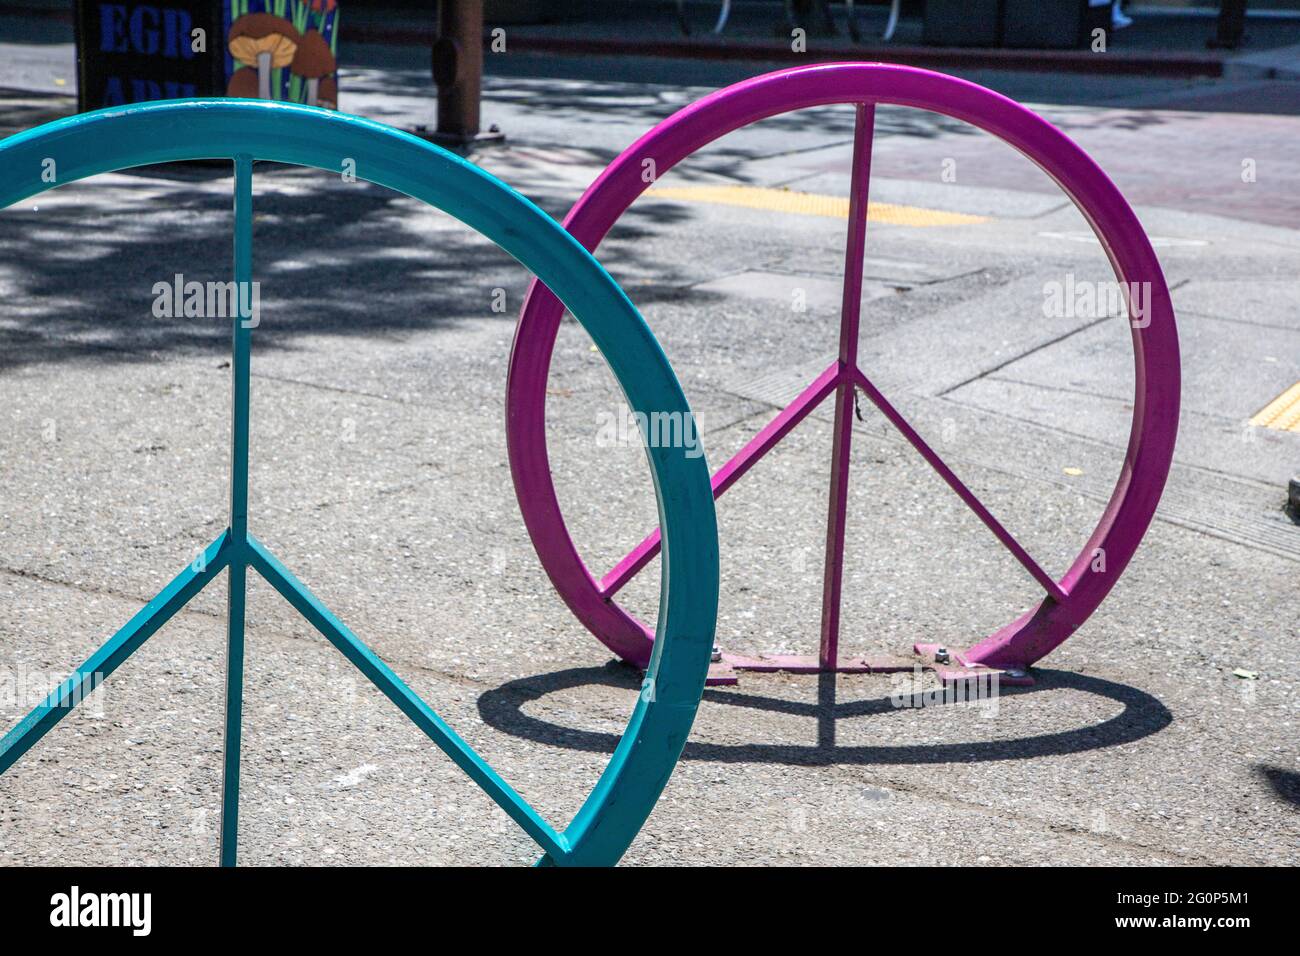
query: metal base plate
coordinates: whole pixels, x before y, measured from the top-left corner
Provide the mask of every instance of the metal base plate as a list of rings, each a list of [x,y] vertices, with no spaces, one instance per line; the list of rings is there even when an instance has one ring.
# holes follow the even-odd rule
[[[442,133],[424,123],[405,127],[405,131],[419,138],[446,149],[458,152],[468,152],[478,148],[505,144],[506,135],[495,126],[473,135]]]
[[[921,660],[923,666],[933,671],[945,685],[985,677],[996,673],[1000,684],[1010,686],[1032,686],[1035,682],[1028,669],[1002,669],[992,668],[967,660],[963,652],[948,652],[946,660],[941,660],[941,644],[919,643],[914,646],[914,651]]]
[[[909,672],[918,667],[932,671],[944,685],[987,678],[996,674],[1000,684],[1008,686],[1032,686],[1035,681],[1027,670],[989,668],[966,660],[962,652],[940,653],[944,645],[929,643],[919,643],[914,646],[915,657],[849,657],[832,667],[823,667],[818,657],[798,655],[775,655],[752,657],[727,653],[710,666],[706,686],[737,686],[740,672],[810,674],[830,673],[859,674],[879,674]]]

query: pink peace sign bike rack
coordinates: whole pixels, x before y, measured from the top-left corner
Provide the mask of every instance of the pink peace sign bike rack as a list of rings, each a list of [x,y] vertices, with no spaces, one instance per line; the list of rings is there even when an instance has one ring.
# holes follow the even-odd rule
[[[1005,682],[1032,682],[1025,670],[1068,638],[1098,607],[1128,564],[1151,521],[1171,463],[1178,421],[1180,372],[1175,316],[1159,262],[1131,207],[1098,165],[1060,130],[1014,101],[974,84],[934,72],[886,64],[858,63],[810,66],[771,73],[728,87],[692,104],[650,130],[609,165],[572,208],[563,225],[591,252],[632,202],[649,187],[642,174],[648,159],[659,177],[690,154],[731,131],[775,115],[815,106],[855,104],[856,116],[840,338],[837,358],[711,478],[714,497],[720,496],[823,401],[834,400],[835,410],[819,656],[748,658],[725,654],[710,682],[735,683],[734,670],[857,671],[900,669],[898,665],[839,659],[840,607],[850,446],[856,389],[864,393],[1044,589],[1038,606],[949,658],[932,643],[913,647],[948,681],[996,668]],[[1122,471],[1096,528],[1062,579],[1054,579],[1032,557],[874,385],[857,358],[872,138],[876,103],[934,111],[971,124],[1011,145],[1049,175],[1081,211],[1098,237],[1125,292],[1136,282],[1148,283],[1147,311],[1131,320],[1136,375],[1132,425]],[[654,632],[614,600],[621,587],[659,553],[659,531],[650,534],[607,574],[598,578],[586,567],[568,534],[552,482],[545,438],[546,381],[564,306],[544,285],[534,282],[525,301],[512,353],[507,392],[509,454],[517,495],[533,544],[556,589],[580,621],[622,659],[644,668],[650,660]]]

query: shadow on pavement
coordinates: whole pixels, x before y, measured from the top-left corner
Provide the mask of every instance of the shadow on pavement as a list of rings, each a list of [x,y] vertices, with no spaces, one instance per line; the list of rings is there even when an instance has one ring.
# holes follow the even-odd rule
[[[691,740],[686,745],[681,759],[727,763],[760,762],[796,765],[964,763],[1022,759],[1083,752],[1130,743],[1161,731],[1174,720],[1171,713],[1160,700],[1142,690],[1103,679],[1061,671],[1035,669],[1035,687],[1002,689],[1004,698],[1065,688],[1104,697],[1123,705],[1123,712],[1095,726],[1016,739],[894,746],[844,746],[834,743],[834,722],[855,717],[881,717],[910,711],[896,707],[890,697],[840,703],[835,702],[833,674],[821,676],[817,703],[781,699],[731,691],[705,690],[704,702],[817,719],[818,745],[767,744],[720,745]],[[477,704],[481,718],[491,727],[513,736],[561,748],[611,754],[620,740],[618,735],[568,728],[527,715],[523,707],[551,693],[595,684],[637,692],[641,685],[640,673],[616,661],[602,667],[574,668],[513,680],[481,695]]]
[[[11,89],[0,86],[0,137],[11,135],[74,114],[76,107],[75,96],[59,93],[49,93]]]
[[[155,315],[155,284],[184,280],[226,281],[232,272],[232,218],[228,168],[173,163],[124,172],[109,188],[90,181],[39,195],[0,212],[0,252],[7,281],[6,303],[0,327],[0,369],[68,360],[111,362],[150,361],[167,354],[226,355],[231,345],[228,319]],[[454,327],[461,319],[490,317],[512,325],[515,312],[495,313],[489,308],[493,287],[505,286],[518,303],[530,275],[501,249],[433,207],[420,207],[400,194],[364,183],[344,185],[337,176],[259,164],[254,186],[254,261],[264,314],[257,335],[259,348],[287,348],[304,335],[375,336]]]
[[[1257,770],[1261,777],[1269,784],[1275,795],[1294,807],[1300,807],[1300,773],[1268,765],[1258,765]]]

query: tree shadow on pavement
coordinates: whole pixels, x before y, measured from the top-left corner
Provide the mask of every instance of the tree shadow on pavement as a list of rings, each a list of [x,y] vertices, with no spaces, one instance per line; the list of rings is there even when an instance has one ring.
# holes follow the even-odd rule
[[[128,171],[100,184],[93,179],[52,190],[0,211],[0,282],[6,298],[0,313],[0,369],[68,360],[110,362],[153,361],[167,355],[226,355],[230,347],[229,319],[158,315],[156,283],[228,281],[233,271],[229,167],[172,164]],[[256,335],[258,349],[289,349],[304,335],[383,336],[454,327],[464,319],[494,319],[513,324],[515,314],[491,310],[492,289],[503,286],[522,295],[530,274],[494,244],[435,208],[365,182],[347,183],[329,173],[259,163],[254,184],[254,278],[260,283],[261,319]]]
[[[835,721],[861,717],[883,717],[912,711],[897,706],[890,696],[842,703],[835,702],[833,675],[822,675],[816,703],[709,689],[703,695],[706,703],[812,718],[818,721],[818,744],[809,746],[758,743],[723,745],[693,740],[687,743],[681,759],[727,763],[774,763],[809,766],[853,764],[917,764],[986,762],[1078,753],[1126,744],[1160,732],[1173,721],[1172,713],[1160,700],[1142,690],[1100,678],[1062,671],[1036,669],[1034,687],[1001,689],[1001,696],[1006,698],[1055,690],[1072,690],[1107,698],[1124,706],[1119,714],[1093,726],[1015,739],[892,746],[838,745],[833,737]],[[550,694],[579,687],[598,685],[636,692],[642,687],[640,673],[623,664],[614,661],[602,667],[574,668],[517,679],[485,692],[478,700],[479,714],[487,725],[512,736],[562,748],[588,752],[612,753],[621,739],[616,734],[574,729],[542,720],[525,713],[525,706]]]
[[[6,136],[63,118],[75,112],[75,98],[64,94],[54,94],[0,87],[0,137]]]

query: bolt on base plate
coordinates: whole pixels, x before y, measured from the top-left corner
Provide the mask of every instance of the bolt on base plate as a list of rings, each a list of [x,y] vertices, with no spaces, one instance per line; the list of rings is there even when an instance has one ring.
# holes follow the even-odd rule
[[[1032,686],[1035,682],[1027,668],[991,668],[981,664],[968,661],[962,652],[951,651],[946,646],[932,643],[919,643],[914,646],[914,651],[918,656],[923,667],[932,670],[944,685],[998,674],[999,683],[1009,686]]]

